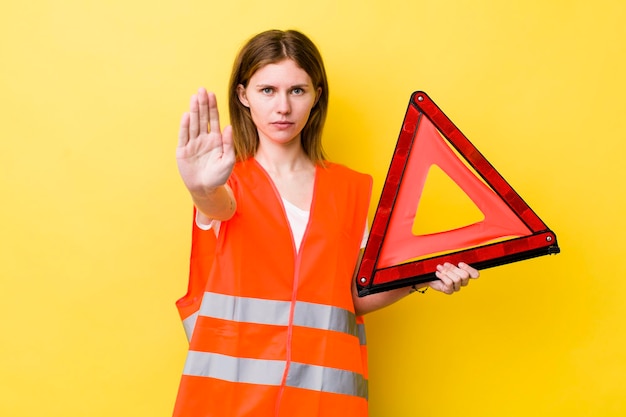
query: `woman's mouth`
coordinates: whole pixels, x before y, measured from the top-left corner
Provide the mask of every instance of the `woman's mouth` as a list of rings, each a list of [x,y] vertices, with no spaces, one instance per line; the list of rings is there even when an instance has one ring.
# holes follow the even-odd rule
[[[293,123],[286,121],[275,121],[277,122],[273,122],[272,125],[279,129],[285,129],[290,128],[293,124]]]

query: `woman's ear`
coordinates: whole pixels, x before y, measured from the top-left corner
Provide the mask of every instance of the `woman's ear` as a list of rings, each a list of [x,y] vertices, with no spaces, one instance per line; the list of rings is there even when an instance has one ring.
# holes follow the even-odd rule
[[[246,92],[245,87],[241,84],[240,83],[237,87],[237,93],[239,100],[244,106],[249,108],[249,103],[246,96]]]
[[[322,92],[322,88],[320,87],[318,87],[316,91],[316,98],[313,107],[317,104],[321,96]]]

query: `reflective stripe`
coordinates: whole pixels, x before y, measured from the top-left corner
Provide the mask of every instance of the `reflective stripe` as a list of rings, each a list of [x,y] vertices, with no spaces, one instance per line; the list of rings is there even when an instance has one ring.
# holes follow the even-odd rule
[[[232,296],[210,292],[205,292],[199,312],[202,316],[226,320],[249,323],[276,325],[281,325],[286,326],[289,322],[290,302]]]
[[[274,386],[280,386],[286,364],[286,361],[240,358],[207,352],[189,351],[183,374],[189,376],[208,377],[232,382],[249,383]],[[360,397],[367,399],[368,395],[368,381],[360,374],[344,370],[312,365],[303,364],[293,362],[290,366],[286,382],[286,386],[324,392],[342,394]]]
[[[319,366],[296,363],[292,363],[289,370],[286,385],[290,387],[302,388],[311,390],[356,396],[368,399],[368,382],[363,375],[345,370],[330,368]]]
[[[357,336],[356,322],[356,318],[355,314],[347,310],[327,305],[296,301],[294,316],[294,325],[322,329],[326,329],[346,333],[352,335]]]
[[[291,301],[282,301],[243,297],[239,297],[209,292],[205,292],[199,312],[201,316],[226,320],[249,323],[284,326],[288,326],[291,306]],[[355,314],[342,308],[321,304],[297,301],[295,307],[293,325],[342,332],[358,337],[363,342],[364,331],[361,325],[357,326]]]
[[[240,358],[207,352],[189,351],[183,375],[207,377],[229,381],[275,386],[281,385],[287,361]],[[199,312],[185,319],[184,324],[189,339],[198,316],[248,323],[283,326],[288,326],[291,302],[244,297],[239,297],[209,292],[205,292]],[[355,396],[368,399],[368,383],[362,374],[340,369],[292,362],[289,366],[286,386],[311,390]],[[296,301],[294,310],[293,325],[298,326],[341,332],[358,338],[361,345],[366,345],[364,324],[356,324],[356,315],[348,310],[332,306],[300,301]]]
[[[366,345],[366,338],[365,325],[363,324],[357,324],[357,333],[360,343],[360,345]]]
[[[281,384],[286,364],[286,361],[272,360],[266,360],[239,358],[220,354],[194,351],[189,351],[183,372],[184,375],[192,376],[209,377],[234,382],[250,383],[277,386]]]
[[[196,312],[183,320],[183,325],[188,342],[192,340],[191,339],[199,313],[200,312]]]

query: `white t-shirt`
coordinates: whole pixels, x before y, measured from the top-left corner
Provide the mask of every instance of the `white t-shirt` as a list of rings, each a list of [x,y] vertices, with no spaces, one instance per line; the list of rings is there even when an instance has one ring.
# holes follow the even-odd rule
[[[282,199],[283,203],[291,230],[296,248],[298,252],[309,220],[310,212],[299,208],[285,199]],[[196,215],[196,224],[200,229],[205,230],[214,229],[216,236],[218,235],[221,222],[217,220],[213,220],[208,224],[204,224],[200,223]],[[364,248],[367,242],[369,230],[366,222],[363,237],[361,244],[361,248]]]

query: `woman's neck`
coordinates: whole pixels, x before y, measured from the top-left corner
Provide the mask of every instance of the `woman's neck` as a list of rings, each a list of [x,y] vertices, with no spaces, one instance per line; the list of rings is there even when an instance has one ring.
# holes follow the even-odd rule
[[[277,190],[280,196],[302,210],[309,211],[311,206],[313,195],[316,169],[314,164],[307,156],[301,147],[294,147],[278,146],[269,148],[260,146],[254,158],[268,174]]]
[[[301,170],[309,171],[315,166],[305,153],[299,143],[295,143],[291,146],[285,146],[285,144],[277,145],[274,144],[266,145],[259,144],[259,147],[254,157],[257,162],[269,173],[276,175],[287,175]]]

